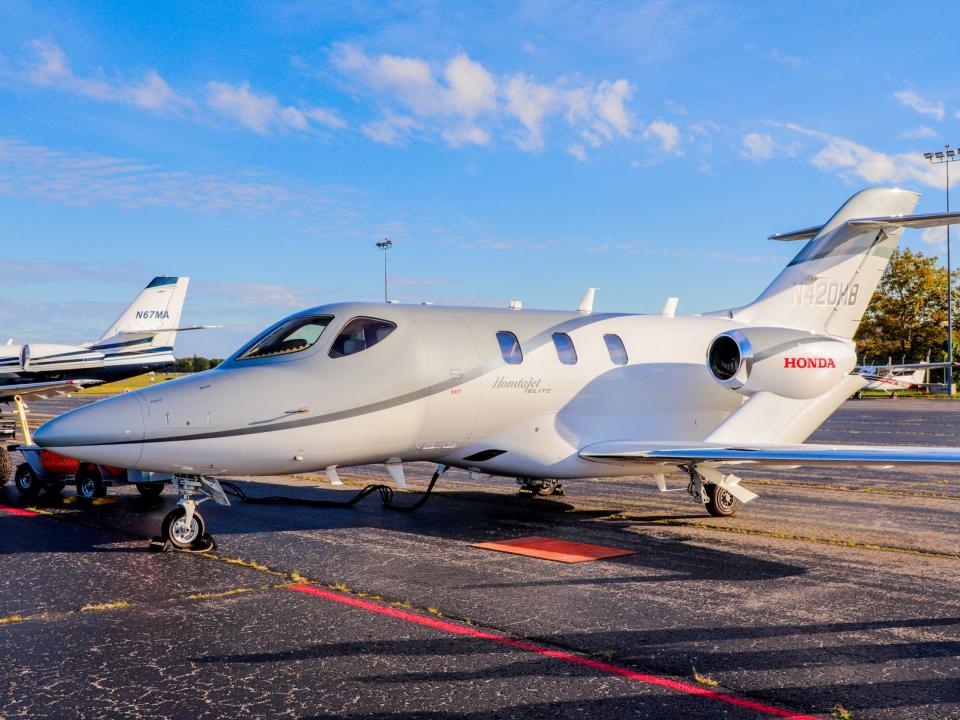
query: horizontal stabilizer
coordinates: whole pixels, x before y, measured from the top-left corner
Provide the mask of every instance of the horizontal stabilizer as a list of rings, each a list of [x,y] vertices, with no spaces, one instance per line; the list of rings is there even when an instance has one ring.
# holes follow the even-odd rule
[[[126,336],[142,336],[154,334],[162,332],[180,332],[196,330],[222,328],[222,325],[202,325],[200,326],[192,326],[169,328],[156,328],[140,330],[121,330],[116,334]]]
[[[895,228],[902,227],[918,229],[928,228],[953,224],[960,224],[960,211],[951,213],[938,213],[879,217],[852,219],[847,221],[848,225],[861,229],[881,229],[886,227]]]
[[[612,441],[591,445],[581,450],[580,455],[585,460],[623,465],[640,464],[669,464],[674,465],[703,462],[717,465],[732,464],[751,464],[800,466],[822,464],[853,466],[875,465],[917,465],[960,464],[960,448],[911,446],[871,446],[808,444],[786,445],[655,442]]]
[[[812,238],[817,235],[824,226],[821,225],[811,227],[787,233],[780,233],[771,235],[768,239],[782,241],[792,241]]]
[[[862,230],[903,227],[917,229],[921,229],[960,223],[960,212],[941,213],[889,216],[851,219],[846,221],[847,225]],[[780,241],[789,241],[810,239],[814,237],[824,228],[823,224],[787,233],[772,234],[768,239]]]

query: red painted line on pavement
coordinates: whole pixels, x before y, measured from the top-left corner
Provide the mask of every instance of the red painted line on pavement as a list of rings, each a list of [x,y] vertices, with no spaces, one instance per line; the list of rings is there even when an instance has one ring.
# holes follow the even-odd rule
[[[16,516],[31,517],[39,516],[41,514],[34,511],[3,505],[0,505],[0,510]]]
[[[289,586],[290,590],[306,594],[446,632],[495,642],[508,646],[536,653],[543,656],[588,667],[603,672],[624,677],[631,680],[752,710],[766,715],[793,720],[819,720],[813,716],[786,710],[712,690],[696,685],[635,671],[527,642],[461,625],[451,622],[379,604],[342,593],[302,584]]]

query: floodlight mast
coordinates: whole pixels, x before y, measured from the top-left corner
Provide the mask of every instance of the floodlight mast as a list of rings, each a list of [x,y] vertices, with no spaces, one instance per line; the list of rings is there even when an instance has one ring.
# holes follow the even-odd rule
[[[385,303],[389,302],[388,297],[387,263],[387,251],[392,247],[393,243],[389,239],[385,238],[383,242],[377,242],[376,247],[384,252],[384,299]]]
[[[952,363],[954,359],[953,350],[953,324],[951,258],[951,238],[950,227],[949,223],[946,227],[946,243],[947,255],[946,259],[948,316],[947,324],[948,332],[947,344],[948,364],[946,368],[946,377],[947,391],[950,396],[954,395]],[[950,208],[950,188],[949,165],[960,158],[950,145],[946,144],[943,151],[927,152],[922,156],[932,164],[943,164],[945,168],[946,210],[949,214]]]

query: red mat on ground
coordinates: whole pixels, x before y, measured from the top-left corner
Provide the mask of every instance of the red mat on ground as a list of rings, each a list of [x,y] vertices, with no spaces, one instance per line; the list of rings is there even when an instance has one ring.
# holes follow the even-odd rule
[[[471,544],[473,547],[567,563],[576,563],[635,554],[635,551],[559,540],[537,536],[531,536],[506,541]]]

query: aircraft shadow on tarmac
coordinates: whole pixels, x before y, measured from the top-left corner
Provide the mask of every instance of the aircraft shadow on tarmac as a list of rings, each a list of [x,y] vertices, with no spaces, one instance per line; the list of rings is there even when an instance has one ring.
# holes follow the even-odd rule
[[[620,523],[603,524],[583,522],[608,515],[612,511],[576,511],[571,504],[550,498],[526,499],[504,494],[453,491],[436,495],[414,515],[391,512],[372,499],[351,509],[321,509],[293,506],[242,506],[219,508],[210,503],[204,507],[213,534],[221,538],[221,546],[229,553],[229,535],[262,533],[266,539],[285,531],[314,531],[370,528],[468,544],[474,542],[534,535],[542,535],[633,550],[636,554],[602,561],[617,571],[604,577],[570,577],[472,585],[467,588],[528,587],[559,585],[604,585],[695,580],[740,581],[763,581],[806,574],[806,567],[689,543],[680,538],[663,538],[624,530]],[[148,538],[157,533],[161,517],[170,509],[172,496],[154,499],[117,493],[115,505],[73,504],[80,511],[60,516],[60,525],[82,525],[123,539]],[[0,554],[22,552],[102,552],[111,550],[99,533],[69,533],[72,539],[64,540],[64,531],[38,531],[35,518],[5,518],[7,532],[17,525],[16,542],[0,544]],[[284,488],[289,495],[343,498],[349,492]],[[40,496],[37,506],[63,507],[62,498]],[[245,483],[251,493],[265,494],[263,484]],[[413,502],[400,494],[398,503]],[[12,490],[0,491],[0,502]],[[470,548],[469,552],[490,553]],[[129,553],[129,547],[116,548]],[[632,569],[648,571],[634,574]]]
[[[774,642],[783,637],[891,629],[960,625],[960,618],[918,618],[901,620],[813,624],[805,625],[717,627],[607,633],[569,633],[529,639],[569,648],[614,648],[616,664],[686,677],[692,666],[728,671],[788,672],[807,683],[765,690],[765,698],[793,707],[825,712],[840,700],[847,709],[891,708],[921,704],[934,705],[957,702],[960,681],[951,677],[887,680],[857,683],[823,683],[825,673],[835,678],[837,669],[854,664],[881,665],[899,661],[956,657],[960,643],[951,641],[847,645],[824,646],[819,642],[807,648],[750,650],[760,639]],[[469,638],[419,639],[408,639],[321,643],[273,652],[193,657],[191,661],[203,664],[269,664],[358,657],[410,657],[409,667],[419,665],[419,657],[480,656],[504,652],[500,645]],[[511,678],[565,678],[596,675],[595,669],[568,663],[546,663],[536,657],[522,660],[489,666],[474,661],[470,670],[428,669],[402,673],[366,674],[351,679],[360,683],[430,685]],[[703,717],[705,702],[672,695],[656,697],[658,711],[668,707],[676,713],[670,717]],[[575,707],[609,709],[620,707],[636,709],[631,700],[584,700]],[[513,710],[551,709],[550,717],[569,703],[560,702],[543,705],[518,704]],[[741,648],[717,651],[703,640],[747,643]],[[471,713],[421,713],[411,717],[472,717]],[[395,717],[391,713],[359,715],[368,718]],[[884,675],[889,678],[896,670],[888,667]]]

